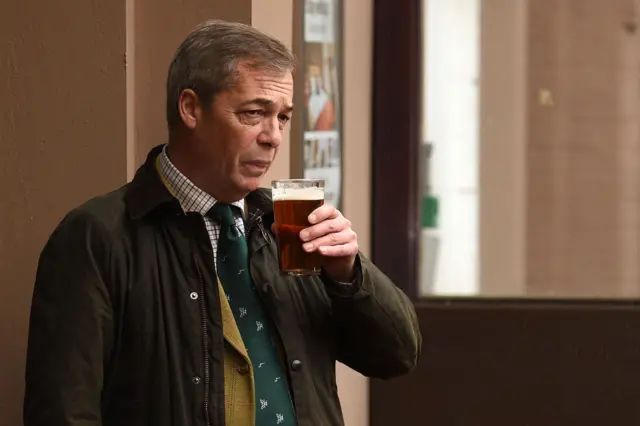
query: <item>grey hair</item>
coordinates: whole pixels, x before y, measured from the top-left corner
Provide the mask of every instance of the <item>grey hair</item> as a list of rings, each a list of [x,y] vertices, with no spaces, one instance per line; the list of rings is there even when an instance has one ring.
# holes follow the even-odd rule
[[[220,20],[208,20],[195,28],[179,46],[170,65],[166,85],[166,118],[170,129],[181,122],[178,104],[181,93],[186,89],[193,89],[205,107],[209,107],[217,94],[231,87],[237,75],[237,68],[241,61],[251,69],[283,74],[295,71],[295,59],[293,54],[278,40],[248,25]]]

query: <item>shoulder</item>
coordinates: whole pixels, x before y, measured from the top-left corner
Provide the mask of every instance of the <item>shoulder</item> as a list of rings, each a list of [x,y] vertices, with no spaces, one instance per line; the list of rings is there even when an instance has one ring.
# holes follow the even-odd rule
[[[64,244],[79,243],[89,243],[101,245],[108,243],[122,226],[126,216],[124,200],[125,186],[114,191],[92,198],[77,206],[66,213],[53,231],[49,240],[49,245],[56,241]]]

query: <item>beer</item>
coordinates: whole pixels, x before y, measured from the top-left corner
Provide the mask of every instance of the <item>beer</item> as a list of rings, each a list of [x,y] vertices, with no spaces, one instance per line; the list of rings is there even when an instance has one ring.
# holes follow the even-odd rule
[[[320,273],[321,263],[321,257],[317,252],[309,253],[302,248],[303,242],[300,237],[300,232],[310,226],[308,216],[316,209],[324,204],[324,182],[320,180],[286,180],[273,182],[273,195],[275,222],[276,224],[279,261],[279,266],[281,273],[289,275],[316,275]]]

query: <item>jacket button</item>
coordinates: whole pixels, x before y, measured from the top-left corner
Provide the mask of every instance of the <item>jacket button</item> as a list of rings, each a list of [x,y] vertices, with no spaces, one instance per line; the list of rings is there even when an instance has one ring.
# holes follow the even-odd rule
[[[249,372],[249,365],[247,364],[242,364],[237,367],[237,371],[242,375],[247,375]]]
[[[197,376],[196,376],[192,378],[192,382],[196,385],[200,384],[201,380],[201,378]]]
[[[291,364],[291,368],[293,371],[297,371],[301,369],[302,365],[302,363],[301,361],[296,359],[297,360],[293,360]]]
[[[196,292],[191,292],[190,294],[190,298],[194,300],[198,299],[198,293]]]

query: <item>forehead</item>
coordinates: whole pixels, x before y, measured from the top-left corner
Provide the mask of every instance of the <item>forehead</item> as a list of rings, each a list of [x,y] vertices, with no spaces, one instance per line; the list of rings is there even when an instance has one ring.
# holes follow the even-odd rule
[[[275,73],[271,71],[257,70],[250,69],[245,66],[239,66],[238,68],[236,81],[231,90],[235,96],[241,101],[246,101],[255,98],[269,99],[274,103],[284,106],[291,106],[293,101],[293,77],[291,72],[281,73]]]

